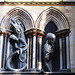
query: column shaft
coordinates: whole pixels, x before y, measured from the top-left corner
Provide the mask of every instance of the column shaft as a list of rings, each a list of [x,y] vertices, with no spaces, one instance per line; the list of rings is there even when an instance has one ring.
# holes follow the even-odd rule
[[[62,52],[63,50],[62,55],[63,53],[62,57],[63,55],[63,69],[66,69],[67,66],[65,65],[67,65],[66,60],[66,37],[64,35],[62,38],[62,47],[63,45],[62,50],[63,48]]]
[[[33,50],[32,61],[32,68],[35,69],[36,67],[36,35],[33,35]]]
[[[3,54],[4,42],[4,36],[2,35],[0,35],[0,70],[4,69],[3,68],[2,64],[3,66]]]
[[[42,37],[39,37],[39,67],[38,67],[40,71],[42,68],[42,62],[41,57],[42,59],[42,50],[41,52],[42,48]]]
[[[62,52],[62,38],[59,38],[59,42],[60,54],[60,70],[64,69],[63,68],[63,63]]]
[[[6,48],[7,44],[7,36],[5,35],[4,41],[4,45],[3,56],[3,68],[5,68],[6,60],[6,52],[7,48],[6,50],[7,46]]]
[[[67,69],[71,68],[70,67],[70,57],[69,48],[70,50],[69,45],[69,36],[66,36],[66,50],[67,62]]]
[[[10,54],[10,38],[9,37],[7,38],[7,52],[6,52],[6,61],[7,61],[8,58]],[[6,65],[6,69],[7,69],[7,65]],[[7,63],[7,62],[6,62]]]
[[[30,67],[30,60],[29,55],[30,57],[29,51],[30,39],[29,37],[27,41],[28,42],[28,46],[27,53],[27,69],[31,68]]]

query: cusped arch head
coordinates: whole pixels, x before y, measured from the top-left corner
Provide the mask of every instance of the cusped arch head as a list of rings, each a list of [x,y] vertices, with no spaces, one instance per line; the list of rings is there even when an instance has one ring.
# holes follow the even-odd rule
[[[53,21],[56,25],[58,29],[59,30],[67,28],[71,28],[70,27],[69,23],[66,17],[61,11],[56,8],[52,7],[51,7],[47,9],[42,12],[38,17],[35,24],[35,27],[40,29],[44,31],[45,28],[47,24],[51,21]]]
[[[1,22],[0,28],[3,28],[7,30],[11,31],[10,27],[11,29],[10,21],[11,23],[11,19],[18,20],[20,20],[24,26],[25,28],[24,32],[26,30],[32,29],[30,28],[33,28],[34,23],[32,18],[30,14],[25,10],[23,8],[17,7],[15,8],[14,8],[7,13],[3,18]]]

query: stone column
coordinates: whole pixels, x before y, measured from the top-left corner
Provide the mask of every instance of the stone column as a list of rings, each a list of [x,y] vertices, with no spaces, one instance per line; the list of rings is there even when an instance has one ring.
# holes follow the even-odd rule
[[[4,35],[4,44],[3,55],[3,68],[5,68],[6,62],[6,57],[7,53],[6,55],[7,51],[7,35]]]
[[[60,52],[60,70],[64,70],[62,69],[67,70],[69,69],[70,71],[70,52],[68,51],[70,51],[69,38],[70,29],[62,29],[64,30],[60,30],[56,31],[56,34],[59,38],[59,42]]]
[[[3,66],[3,57],[4,45],[4,37],[2,33],[0,36],[0,71],[5,70]]]
[[[7,47],[6,58],[6,62],[10,54],[10,39],[11,38],[7,37]],[[6,64],[6,71],[8,69]]]
[[[70,51],[69,53],[70,49],[69,40],[69,36],[67,34],[66,39],[66,51],[67,63],[67,69],[70,69]]]
[[[6,57],[8,58],[10,54],[10,38],[8,36],[7,41],[7,56]]]
[[[27,53],[27,69],[30,69],[30,56],[29,52],[30,42],[30,38],[28,36],[27,42],[28,46]]]
[[[6,69],[6,65],[7,55],[7,47],[8,49],[7,45],[7,41],[8,37],[10,34],[9,33],[0,31],[0,70],[2,71]]]
[[[59,44],[60,54],[60,70],[64,69],[63,68],[63,62],[62,51],[62,38],[60,36],[59,40]]]
[[[33,49],[32,60],[32,68],[35,69],[36,67],[36,35],[33,35]]]
[[[63,34],[62,39],[62,49],[64,50],[62,50],[63,62],[63,69],[66,69],[66,50],[65,43],[66,45],[65,41],[66,43],[65,36]]]
[[[33,72],[40,72],[42,68],[42,59],[41,59],[42,58],[42,38],[44,36],[44,32],[38,29],[31,29],[31,30],[25,32],[25,34],[28,37],[28,46],[29,46],[28,51],[27,51],[27,70],[29,70],[29,71],[33,71]],[[30,39],[29,39],[30,36],[32,38],[32,42],[31,43],[32,45],[30,45]],[[29,67],[29,64],[31,64],[31,66]],[[30,48],[32,48],[30,49]],[[31,50],[32,49],[32,50]]]
[[[41,70],[42,68],[42,37],[39,37],[39,59],[38,63],[39,61],[38,65],[38,69]]]

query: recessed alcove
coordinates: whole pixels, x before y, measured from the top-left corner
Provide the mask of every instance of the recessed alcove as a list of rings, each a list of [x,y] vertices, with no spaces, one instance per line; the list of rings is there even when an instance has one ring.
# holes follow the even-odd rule
[[[60,65],[59,65],[60,63],[59,62],[60,62],[60,57],[59,57],[59,54],[60,52],[59,52],[59,40],[58,40],[58,37],[56,37],[56,40],[54,45],[54,54],[53,54],[53,59],[52,59],[52,71],[58,71],[60,69]],[[56,24],[53,21],[51,21],[46,25],[46,27],[45,27],[45,36],[43,37],[43,46],[44,46],[45,43],[46,43],[46,35],[47,35],[47,33],[52,33],[56,35],[56,31],[59,29],[57,27]],[[43,66],[45,70],[47,70],[47,68],[46,69],[43,62]],[[43,47],[44,48],[44,47]]]

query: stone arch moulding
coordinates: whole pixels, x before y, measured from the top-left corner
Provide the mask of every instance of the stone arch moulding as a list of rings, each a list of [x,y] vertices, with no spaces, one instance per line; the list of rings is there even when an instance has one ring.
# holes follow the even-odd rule
[[[15,7],[17,8],[14,8],[7,13],[3,18],[1,22],[0,28],[1,27],[3,31],[3,28],[8,31],[11,31],[10,27],[11,29],[10,21],[11,23],[11,19],[15,19],[15,20],[19,19],[23,24],[25,28],[24,32],[26,30],[32,29],[30,28],[33,28],[34,22],[30,14],[25,10],[19,7]]]
[[[56,25],[58,28],[58,30],[67,29],[67,28],[70,29],[70,26],[68,20],[64,14],[59,10],[53,7],[51,7],[47,9],[42,12],[38,17],[35,24],[35,28],[38,28],[44,31],[45,28],[47,24],[51,21],[53,21]]]

